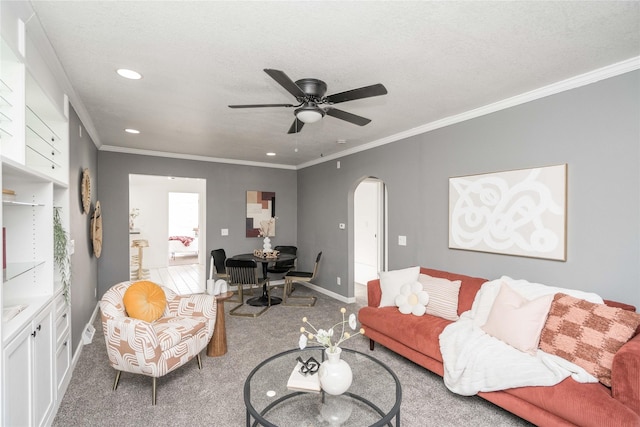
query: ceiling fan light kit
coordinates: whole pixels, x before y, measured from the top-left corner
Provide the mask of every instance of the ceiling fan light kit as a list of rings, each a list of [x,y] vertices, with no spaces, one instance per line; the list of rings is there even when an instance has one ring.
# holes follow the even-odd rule
[[[332,104],[388,94],[386,88],[380,83],[326,96],[327,84],[321,80],[313,78],[305,78],[293,82],[283,71],[272,69],[264,69],[264,71],[298,100],[298,105],[286,104],[262,104],[240,105],[228,105],[232,108],[295,107],[294,113],[296,117],[288,132],[290,134],[300,132],[305,123],[313,123],[320,120],[326,115],[360,126],[368,124],[371,120],[339,109],[333,108]],[[325,109],[321,107],[325,103]]]
[[[297,118],[305,124],[314,123],[322,119],[325,114],[324,110],[323,110],[312,103],[309,103],[309,105],[306,105],[295,110],[295,114]]]

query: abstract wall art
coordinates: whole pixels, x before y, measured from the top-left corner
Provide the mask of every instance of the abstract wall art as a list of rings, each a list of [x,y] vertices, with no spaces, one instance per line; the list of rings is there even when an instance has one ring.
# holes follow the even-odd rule
[[[266,232],[266,236],[271,237],[275,236],[275,192],[255,191],[246,191],[246,198],[247,211],[246,216],[246,237],[259,237],[261,230],[261,226]]]
[[[449,248],[566,261],[566,232],[567,164],[560,165],[449,178]]]

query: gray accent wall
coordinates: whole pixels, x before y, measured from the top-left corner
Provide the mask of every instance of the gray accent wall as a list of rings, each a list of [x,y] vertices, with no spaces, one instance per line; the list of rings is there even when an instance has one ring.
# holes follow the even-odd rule
[[[93,254],[93,248],[90,239],[90,216],[98,198],[97,161],[97,155],[98,151],[93,141],[84,129],[80,120],[74,109],[70,108],[69,120],[70,170],[69,188],[70,210],[70,237],[74,242],[75,251],[71,258],[71,290],[72,348],[74,353],[82,339],[82,334],[97,304],[95,293],[97,287],[98,267],[98,261]],[[88,214],[83,213],[80,186],[84,168],[89,168],[91,179],[91,207],[92,211]],[[82,127],[82,135],[79,134]]]
[[[158,175],[206,179],[206,247],[208,252],[217,248],[224,248],[228,256],[241,253],[248,253],[263,246],[261,239],[245,237],[246,190],[272,191],[276,192],[276,236],[272,238],[272,245],[297,245],[297,174],[295,170],[239,165],[100,151],[98,155],[98,179],[100,183],[100,199],[103,216],[103,243],[102,254],[98,264],[98,295],[99,299],[112,285],[129,279],[129,174]],[[220,236],[223,228],[229,229],[229,236]]]
[[[634,71],[579,88],[341,158],[341,168],[337,169],[335,160],[298,170],[298,248],[302,258],[298,263],[311,267],[313,255],[322,249],[324,253],[317,284],[349,298],[353,296],[353,225],[353,193],[358,183],[367,176],[384,180],[388,191],[388,248],[389,270],[418,265],[492,279],[505,275],[534,282],[595,292],[604,298],[626,302],[640,307],[640,72]],[[450,177],[552,165],[568,163],[567,261],[564,262],[448,249],[448,181]],[[407,236],[407,246],[397,246],[398,235]],[[338,223],[347,223],[347,230],[339,230]],[[336,285],[336,277],[342,277],[342,286]]]

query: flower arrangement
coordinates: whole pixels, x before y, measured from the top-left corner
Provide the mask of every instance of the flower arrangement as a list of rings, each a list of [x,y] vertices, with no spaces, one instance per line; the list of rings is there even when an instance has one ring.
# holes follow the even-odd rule
[[[304,349],[309,341],[314,341],[320,344],[326,348],[328,352],[335,353],[340,344],[350,338],[359,334],[364,334],[364,329],[360,327],[359,331],[352,335],[351,333],[345,330],[345,325],[349,325],[352,330],[356,330],[357,325],[355,313],[350,314],[347,321],[345,318],[346,309],[341,307],[340,311],[342,314],[342,321],[337,323],[327,330],[321,329],[317,329],[308,321],[307,317],[303,317],[302,321],[310,327],[314,332],[307,331],[304,326],[300,328],[299,348]],[[334,337],[334,329],[340,327],[340,335],[332,341]]]
[[[272,217],[268,220],[264,220],[260,221],[260,224],[258,237],[264,237],[275,236],[275,223],[278,218],[276,217]]]
[[[129,215],[130,217],[129,226],[130,230],[133,230],[134,226],[134,222],[135,218],[139,216],[140,211],[139,208],[132,208]]]

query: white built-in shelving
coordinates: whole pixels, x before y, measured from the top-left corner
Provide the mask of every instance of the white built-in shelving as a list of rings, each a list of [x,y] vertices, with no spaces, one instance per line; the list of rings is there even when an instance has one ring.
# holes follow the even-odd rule
[[[53,216],[55,207],[60,209],[64,227],[69,230],[69,137],[66,101],[59,88],[51,86],[55,81],[36,50],[25,51],[18,46],[29,34],[19,17],[7,17],[8,6],[3,3],[2,32],[0,44],[0,182],[3,190],[11,190],[11,195],[3,197],[0,220],[3,230],[3,271],[0,295],[3,317],[0,327],[0,343],[2,350],[0,361],[1,384],[0,389],[0,425],[38,426],[51,424],[57,407],[69,382],[71,362],[71,314],[67,296],[63,292],[54,258]],[[44,87],[35,76],[46,76]],[[22,34],[5,33],[6,27]]]

